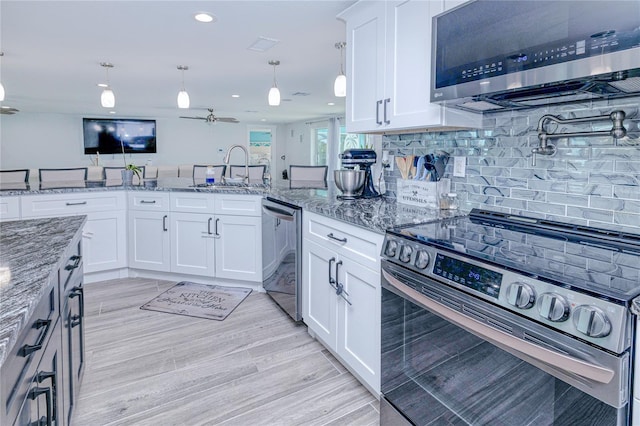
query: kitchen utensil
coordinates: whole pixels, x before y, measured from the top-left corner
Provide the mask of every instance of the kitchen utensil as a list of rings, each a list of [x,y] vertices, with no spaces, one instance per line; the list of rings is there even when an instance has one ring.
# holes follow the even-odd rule
[[[412,155],[408,155],[406,158],[407,174],[407,178],[409,179],[414,177],[416,173],[416,168],[414,162],[414,160],[416,156]]]
[[[396,164],[403,180],[404,180],[408,179],[408,175],[409,171],[407,167],[407,158],[405,157],[401,157],[397,156],[395,157],[396,161]]]
[[[436,181],[438,181],[444,176],[447,160],[448,162],[448,155],[442,155],[435,157],[434,166],[436,178]]]
[[[417,169],[415,177],[414,175],[414,180],[425,180],[425,179],[427,175],[427,171],[425,167],[425,156],[420,156],[417,161],[416,169]]]
[[[334,170],[334,180],[337,187],[343,194],[342,196],[346,198],[355,198],[361,194],[365,181],[365,171],[352,169]]]

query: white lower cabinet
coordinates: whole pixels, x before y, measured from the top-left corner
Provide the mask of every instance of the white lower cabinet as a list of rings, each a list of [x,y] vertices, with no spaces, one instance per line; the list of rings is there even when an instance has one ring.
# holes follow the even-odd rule
[[[170,267],[169,198],[169,193],[140,191],[128,193],[128,227],[129,233],[128,248],[129,268],[166,272],[170,272]]]
[[[370,241],[372,245],[371,253],[364,253],[365,256],[379,257],[372,252],[381,248],[383,236],[317,215],[307,213],[304,223],[303,260],[303,318],[311,332],[331,350],[336,354],[341,361],[375,393],[379,393],[380,387],[380,300],[381,296],[379,260],[363,261],[359,254],[352,256],[353,245],[363,241]],[[322,228],[326,233],[326,241],[313,232]]]
[[[83,232],[84,273],[107,271],[111,269],[122,268],[126,267],[127,252],[126,245],[126,214],[124,210],[112,211],[89,213]]]
[[[129,211],[129,267],[132,268],[168,272],[170,269],[170,253],[169,214],[168,212],[144,211]]]
[[[171,246],[171,272],[213,277],[215,273],[215,250],[214,239],[219,237],[214,233],[215,219],[213,214],[205,214],[172,212],[170,224]]]
[[[61,194],[27,195],[20,197],[21,205],[21,217],[25,219],[34,218],[79,215],[87,215],[87,221],[83,230],[83,252],[84,272],[88,273],[108,271],[127,267],[127,234],[126,199],[124,191],[107,191],[105,192],[96,192]]]
[[[262,248],[261,195],[212,194],[183,192],[146,194],[142,192],[129,194],[129,266],[136,269],[159,271],[241,281],[262,282]]]

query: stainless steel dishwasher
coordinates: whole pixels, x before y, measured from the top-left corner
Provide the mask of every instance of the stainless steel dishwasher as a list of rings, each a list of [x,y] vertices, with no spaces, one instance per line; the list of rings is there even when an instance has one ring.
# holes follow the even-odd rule
[[[301,309],[301,279],[302,275],[301,264],[302,259],[301,254],[302,229],[301,224],[301,207],[268,197],[262,200],[262,222],[263,236],[262,240],[263,266],[263,288],[282,309],[296,321],[302,320]]]

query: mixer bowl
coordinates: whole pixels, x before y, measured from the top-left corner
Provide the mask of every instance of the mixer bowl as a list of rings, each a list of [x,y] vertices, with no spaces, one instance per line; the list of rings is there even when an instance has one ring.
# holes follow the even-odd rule
[[[354,197],[360,195],[364,186],[365,180],[365,171],[349,169],[334,170],[334,180],[337,187],[342,192],[344,197]]]

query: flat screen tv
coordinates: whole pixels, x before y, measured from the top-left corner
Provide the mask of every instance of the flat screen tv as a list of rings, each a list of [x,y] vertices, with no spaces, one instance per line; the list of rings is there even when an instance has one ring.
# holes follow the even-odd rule
[[[111,119],[83,118],[84,154],[88,155],[97,153],[104,154],[116,154],[122,152],[123,146],[125,153],[156,153],[156,120],[130,119]]]

